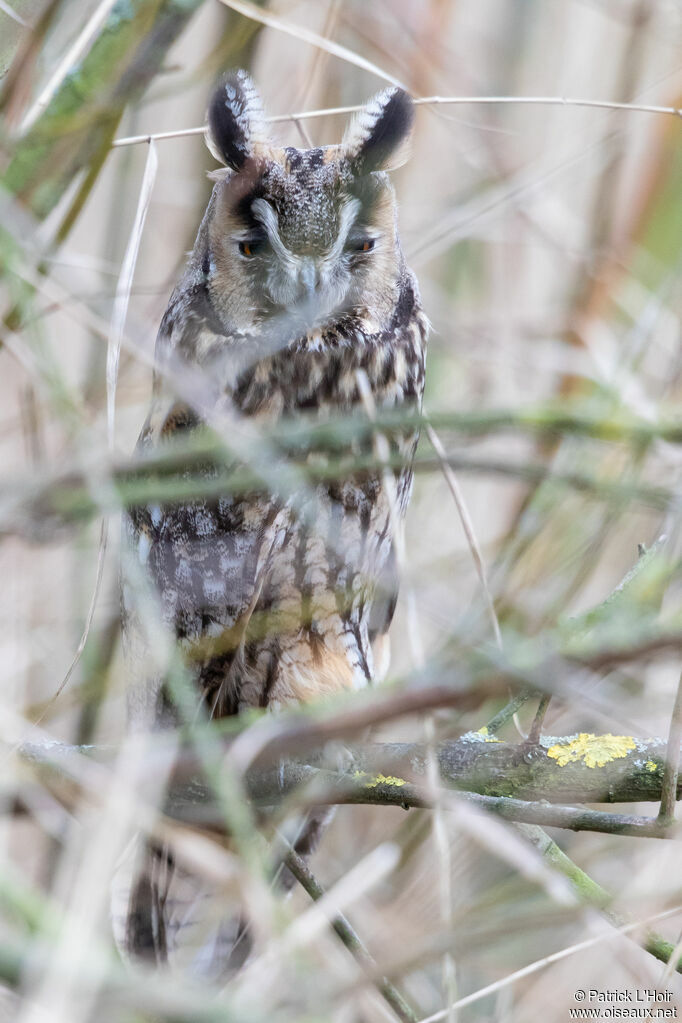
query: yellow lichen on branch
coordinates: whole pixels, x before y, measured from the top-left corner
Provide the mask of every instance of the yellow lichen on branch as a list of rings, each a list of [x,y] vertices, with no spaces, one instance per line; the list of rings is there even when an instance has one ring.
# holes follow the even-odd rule
[[[395,787],[400,787],[407,784],[405,780],[395,776],[387,776],[383,774],[375,774],[368,779],[364,784],[366,788],[374,788],[380,785],[389,785]],[[361,771],[355,771],[353,777],[360,778],[367,776],[367,772]]]
[[[587,767],[591,768],[604,766],[613,760],[626,757],[628,752],[637,746],[632,736],[615,736],[611,734],[599,735],[588,733],[580,733],[577,737],[565,743],[558,743],[548,748],[547,754],[558,762],[559,767],[582,760]]]
[[[481,738],[487,742],[501,742],[501,740],[494,735],[490,735],[489,731],[487,726],[483,726],[475,732],[473,734],[477,737]]]

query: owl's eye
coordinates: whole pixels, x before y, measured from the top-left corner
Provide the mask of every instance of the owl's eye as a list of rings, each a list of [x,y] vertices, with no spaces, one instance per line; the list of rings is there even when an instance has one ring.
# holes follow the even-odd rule
[[[241,255],[248,258],[253,256],[264,250],[266,243],[264,238],[254,237],[240,241],[238,247]]]
[[[346,248],[350,253],[366,253],[371,251],[375,246],[375,239],[370,237],[364,236],[361,237],[349,239]]]

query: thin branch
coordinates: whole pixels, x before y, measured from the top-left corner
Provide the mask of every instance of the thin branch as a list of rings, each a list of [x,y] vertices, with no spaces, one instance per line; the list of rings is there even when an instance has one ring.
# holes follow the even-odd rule
[[[450,97],[432,96],[414,99],[415,104],[422,105],[487,104],[502,105],[539,105],[583,107],[646,113],[673,115],[682,118],[682,108],[667,106],[647,104],[637,104],[611,101],[559,96],[518,96]]]
[[[440,899],[443,924],[452,930],[453,918],[451,851],[438,783],[438,765],[434,742],[435,728],[433,717],[429,716],[424,723],[428,742],[428,774],[429,789],[433,799],[433,831],[437,859],[440,870]],[[479,579],[486,608],[498,648],[503,651],[502,636],[487,578],[482,554],[467,506],[452,467],[448,464],[446,452],[436,432],[429,423],[426,428],[427,435],[440,463],[445,480],[452,496]],[[443,956],[443,986],[449,1003],[454,1003],[456,988],[456,973],[454,959],[451,950],[445,950]],[[454,1009],[448,1015],[449,1023],[454,1023]],[[513,718],[518,729],[518,718]]]
[[[203,125],[195,128],[173,130],[119,138],[112,141],[112,148],[116,148],[131,145],[162,141],[175,138],[195,136],[199,135],[203,136],[207,130],[207,126]],[[300,115],[292,115],[291,120],[294,121],[300,119]]]
[[[542,695],[527,737],[527,742],[531,745],[536,745],[540,742],[541,729],[551,698],[550,694],[546,693]]]
[[[0,0],[0,12],[2,12],[23,27],[29,27],[28,22],[24,19],[4,0]]]
[[[107,351],[106,381],[107,393],[107,437],[110,450],[114,449],[115,403],[121,342],[123,336],[135,269],[145,222],[151,199],[158,166],[158,160],[155,143],[150,142],[134,220],[122,264],[117,286]]]
[[[657,818],[592,810],[574,806],[530,801],[506,796],[492,796],[466,791],[448,794],[442,806],[447,810],[448,800],[461,799],[510,821],[577,831],[586,831],[635,837],[682,840],[682,836]],[[387,777],[381,774],[367,780],[351,780],[345,775],[326,772],[313,768],[305,779],[315,792],[309,796],[310,804],[399,806],[404,809],[433,807],[432,794],[426,789],[407,782],[401,778],[376,781]],[[270,787],[259,782],[259,799],[266,803],[271,802],[281,791],[280,779],[270,776]],[[197,822],[188,806],[188,822],[205,825],[211,821],[201,813]],[[171,803],[168,811],[171,816],[176,816],[176,807]],[[288,774],[286,766],[283,772],[283,783],[286,788]],[[178,819],[185,820],[184,815],[178,814]]]
[[[612,926],[620,928],[628,922],[611,908],[615,898],[573,862],[547,833],[542,828],[525,824],[517,824],[517,829],[537,848],[553,867],[568,879],[575,893],[582,903],[593,906],[600,910]],[[669,963],[675,947],[657,932],[648,931],[641,943],[647,952],[662,962]],[[674,959],[676,970],[682,974],[682,960]]]
[[[32,106],[25,115],[21,127],[22,132],[27,132],[48,105],[66,77],[78,65],[109,16],[116,0],[101,0],[91,15],[72,44],[66,51],[47,82]]]
[[[674,818],[680,759],[679,751],[682,740],[682,674],[679,681],[674,705],[671,717],[665,764],[662,783],[662,791],[659,818],[662,822],[670,823]]]
[[[498,618],[489,586],[482,554],[467,506],[447,454],[437,433],[429,422],[426,427],[426,433],[434,449],[455,504],[479,578],[487,611],[498,648],[503,651],[503,642]],[[516,711],[514,709],[510,715],[520,736],[525,739]]]
[[[146,164],[135,217],[120,273],[116,294],[107,354],[107,412],[109,449],[113,451],[114,443],[115,399],[119,356],[136,262],[145,221],[150,202],[158,163],[155,145],[151,142]],[[52,697],[46,705],[36,723],[41,721],[66,687],[83,653],[92,625],[101,587],[108,539],[108,521],[105,516],[101,524],[95,580],[84,627],[76,651],[64,677]],[[99,12],[104,19],[112,4],[108,4]]]
[[[513,719],[517,712],[536,692],[528,687],[514,697],[499,711],[495,714],[481,730],[482,734],[493,736],[505,726],[509,721]]]
[[[395,85],[401,85],[397,79],[370,61],[346,47],[336,43],[303,26],[290,23],[245,0],[219,0],[223,4],[239,13],[268,27],[292,36],[300,41],[313,45],[326,52],[364,70],[376,75],[385,81]]]
[[[446,105],[535,105],[592,108],[615,110],[682,117],[682,108],[657,105],[625,103],[556,96],[552,97],[520,96],[453,96],[449,97],[432,96],[413,99],[415,105],[431,106]],[[364,109],[361,105],[352,105],[306,111],[298,111],[293,113],[273,116],[266,119],[269,123],[279,123],[338,115],[348,115]],[[125,137],[114,140],[111,146],[116,147],[143,143],[152,140],[160,140],[204,134],[207,126],[200,126],[187,129]]]
[[[53,694],[43,707],[38,717],[31,723],[36,724],[41,723],[66,687],[83,654],[92,625],[102,583],[107,545],[108,537],[108,520],[105,516],[101,523],[95,579],[84,626],[76,651],[62,680]]]
[[[348,920],[340,912],[332,922],[332,927],[343,943],[367,973],[376,975],[380,972],[375,961]],[[325,894],[324,890],[308,867],[304,859],[291,848],[285,859],[285,864],[292,874],[314,901],[319,901]],[[377,988],[398,1018],[405,1023],[417,1023],[418,1017],[395,986],[385,977],[380,977],[376,982]]]
[[[313,148],[313,142],[309,132],[306,126],[302,122],[298,120],[294,120],[293,122],[302,138],[305,145],[309,148]]]
[[[625,935],[642,927],[678,914],[682,911],[682,906],[677,906],[641,920],[629,923],[619,927],[611,932],[601,934],[570,946],[540,959],[456,1001],[450,1008],[457,1009],[474,1003],[491,994],[498,992],[511,984],[556,962],[606,941],[612,940],[620,935]],[[419,1023],[439,1023],[447,1017],[448,1009],[445,1009],[422,1019]]]
[[[633,660],[645,658],[651,655],[665,651],[682,652],[682,633],[665,631],[649,638],[633,636],[631,642],[611,647],[605,646],[588,654],[571,654],[571,660],[595,671],[603,671]]]
[[[503,650],[503,643],[498,619],[489,587],[483,557],[475,533],[474,527],[456,477],[448,461],[448,456],[442,444],[438,435],[430,423],[426,424],[427,435],[435,451],[449,489],[455,503],[470,551],[472,555],[483,593],[487,611],[491,622],[493,632],[498,648]]]

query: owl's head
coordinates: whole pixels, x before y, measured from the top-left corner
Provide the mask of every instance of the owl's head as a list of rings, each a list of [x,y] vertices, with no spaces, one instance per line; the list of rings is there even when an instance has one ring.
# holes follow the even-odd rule
[[[207,222],[209,254],[208,284],[214,306],[237,329],[248,329],[276,317],[293,317],[297,325],[309,327],[351,313],[368,316],[380,327],[394,309],[402,260],[398,238],[394,193],[386,172],[404,163],[413,117],[412,101],[402,89],[388,88],[376,95],[351,121],[340,144],[313,149],[279,148],[270,139],[259,97],[247,73],[239,71],[224,78],[210,101],[208,145],[227,170],[219,173]]]

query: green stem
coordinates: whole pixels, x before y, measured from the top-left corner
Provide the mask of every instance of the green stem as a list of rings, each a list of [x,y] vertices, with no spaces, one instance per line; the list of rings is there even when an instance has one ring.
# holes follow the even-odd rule
[[[568,879],[578,898],[583,902],[601,910],[611,923],[621,928],[626,921],[610,909],[614,898],[587,874],[578,867],[541,828],[526,824],[515,825],[532,844],[536,846],[548,862]],[[643,944],[644,949],[661,962],[668,964],[675,950],[675,946],[656,932],[648,931]],[[676,971],[682,973],[682,957],[675,965]]]

